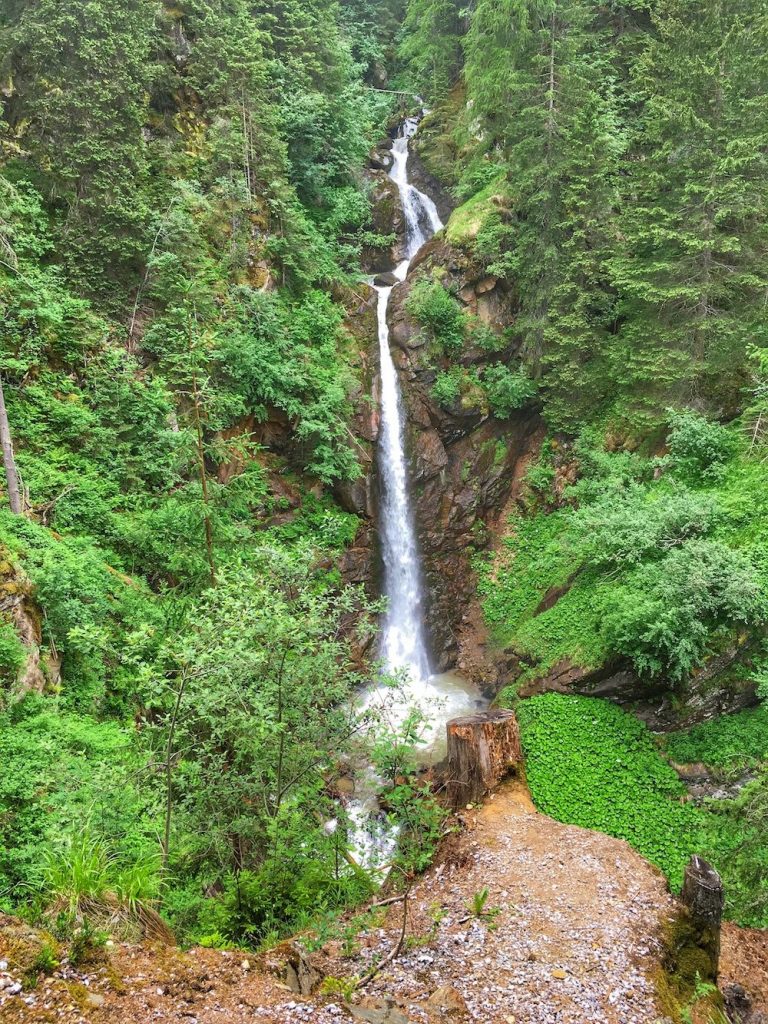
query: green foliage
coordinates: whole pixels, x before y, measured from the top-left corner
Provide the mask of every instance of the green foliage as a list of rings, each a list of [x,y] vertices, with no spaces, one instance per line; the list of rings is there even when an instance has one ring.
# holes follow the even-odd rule
[[[155,675],[146,680],[146,737],[159,765],[158,796],[162,793],[168,830],[167,859],[174,876],[197,879],[200,887],[222,878],[226,890],[214,907],[187,905],[181,925],[204,935],[215,931],[234,940],[256,942],[294,922],[311,907],[348,905],[371,883],[346,872],[338,874],[340,834],[324,829],[324,822],[339,815],[338,807],[329,794],[324,772],[346,754],[360,725],[349,698],[358,679],[350,666],[347,642],[340,637],[340,622],[360,606],[360,596],[350,590],[334,591],[312,564],[311,550],[292,556],[277,547],[258,550],[249,566],[221,574],[218,583],[165,645]]]
[[[694,442],[674,442],[684,464],[664,461],[665,474],[658,475],[659,462],[632,454],[606,452],[599,436],[586,432],[573,448],[583,475],[564,495],[579,502],[552,514],[542,510],[510,521],[510,534],[494,563],[481,566],[481,586],[486,617],[499,644],[510,645],[529,662],[531,674],[542,673],[563,657],[588,668],[627,657],[642,677],[665,677],[673,683],[683,681],[737,631],[758,632],[765,618],[768,577],[758,537],[762,538],[763,508],[754,508],[755,479],[743,473],[744,461],[733,459],[734,435],[722,439],[717,427],[718,452],[731,452],[731,462],[720,462],[717,477],[696,475],[697,489],[690,485]],[[545,463],[538,494],[546,500],[553,477]],[[710,437],[710,425],[704,421],[705,436]],[[713,442],[707,441],[705,449],[710,454]]]
[[[766,841],[766,827],[768,823],[768,774],[764,767],[755,781],[746,787],[735,800],[712,802],[709,806],[712,815],[706,821],[703,849],[722,872],[726,894],[726,908],[729,915],[745,926],[765,928],[768,923],[768,845]]]
[[[738,442],[732,431],[708,420],[691,409],[680,412],[669,411],[670,428],[668,442],[670,466],[681,476],[695,481],[710,478],[716,478],[722,467],[736,453]]]
[[[768,761],[768,706],[762,706],[722,716],[665,737],[663,747],[670,758],[677,763],[701,763],[729,774],[741,773]]]
[[[695,397],[708,408],[735,414],[748,372],[748,347],[765,345],[765,326],[759,310],[764,292],[768,195],[762,130],[766,101],[765,12],[752,0],[736,5],[676,0],[608,8],[581,0],[479,0],[460,13],[428,0],[410,0],[402,47],[414,83],[441,102],[442,136],[450,141],[454,164],[444,176],[462,202],[448,223],[448,240],[474,253],[491,273],[506,279],[520,300],[513,330],[533,377],[540,377],[548,425],[571,431],[610,412],[644,430],[662,423],[667,405],[681,406]],[[464,56],[459,87],[446,99],[459,67],[457,36]]]
[[[43,864],[49,856],[66,872],[57,852],[71,840],[77,846],[90,822],[92,843],[107,843],[123,868],[142,859],[154,848],[152,823],[147,813],[152,803],[141,793],[136,773],[140,765],[133,743],[130,729],[114,721],[99,723],[90,718],[69,714],[46,699],[31,695],[0,713],[0,757],[4,768],[0,785],[0,815],[4,824],[0,846],[0,891],[22,900],[42,884]]]
[[[406,308],[411,316],[426,330],[431,341],[435,343],[439,351],[450,357],[457,357],[463,349],[465,337],[465,317],[459,303],[440,282],[423,279],[416,283],[409,296]]]
[[[590,698],[549,694],[521,702],[517,708],[526,760],[527,779],[537,807],[561,821],[596,829],[625,840],[665,872],[674,888],[680,888],[685,863],[698,848],[699,822],[697,809],[679,801],[685,790],[673,769],[659,756],[650,734],[638,720],[611,704]]]
[[[636,570],[614,591],[615,605],[606,617],[604,627],[607,640],[613,650],[629,657],[642,674],[657,675],[665,671],[672,680],[683,680],[702,660],[714,632],[721,627],[733,627],[740,624],[756,626],[765,620],[768,606],[753,564],[747,556],[715,541],[693,540],[682,547],[672,551],[659,563]]]
[[[27,652],[16,631],[11,623],[4,621],[0,621],[0,679],[6,684],[14,683],[26,662]]]
[[[508,418],[514,410],[521,408],[535,393],[535,385],[523,368],[513,370],[501,363],[494,363],[484,369],[481,376],[482,386],[493,414],[501,419]]]
[[[400,50],[400,58],[408,65],[410,75],[416,84],[431,100],[442,98],[456,79],[461,63],[462,10],[456,0],[409,0]]]
[[[464,373],[461,367],[455,366],[446,371],[438,371],[431,393],[432,398],[441,406],[448,408],[454,404],[460,397]]]

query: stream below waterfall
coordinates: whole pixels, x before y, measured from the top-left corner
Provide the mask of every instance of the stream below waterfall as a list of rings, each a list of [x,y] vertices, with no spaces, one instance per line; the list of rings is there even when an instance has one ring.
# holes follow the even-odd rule
[[[380,660],[384,677],[397,679],[396,687],[384,680],[370,686],[362,698],[362,708],[380,714],[390,732],[395,732],[416,708],[423,722],[419,758],[423,764],[435,763],[445,757],[445,725],[450,719],[487,705],[477,687],[456,673],[432,674],[424,618],[426,600],[405,445],[405,411],[397,369],[391,354],[388,318],[389,304],[394,285],[373,284],[378,294],[377,313],[381,384],[381,414],[377,456],[380,482],[378,525],[383,565],[383,593],[388,602],[381,624]],[[443,226],[434,201],[410,183],[408,176],[409,144],[418,127],[418,117],[405,118],[392,145],[392,164],[389,174],[398,189],[406,226],[405,257],[392,272],[399,283],[405,280],[412,260],[422,246]],[[397,835],[383,820],[378,800],[380,783],[371,767],[358,773],[354,797],[347,808],[353,827],[350,846],[362,862],[372,866],[390,857]]]

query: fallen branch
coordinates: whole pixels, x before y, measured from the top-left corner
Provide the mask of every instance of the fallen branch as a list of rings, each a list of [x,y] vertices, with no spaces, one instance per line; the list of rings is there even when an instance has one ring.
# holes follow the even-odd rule
[[[387,966],[397,957],[403,947],[407,925],[408,903],[408,897],[410,892],[411,882],[410,880],[402,896],[403,910],[401,928],[398,940],[390,952],[384,959],[374,966],[360,979],[356,983],[354,987],[355,992],[366,985],[371,981]]]
[[[404,899],[404,894],[399,894],[380,901],[375,902],[370,905],[373,907],[381,907],[390,905],[400,901]]]

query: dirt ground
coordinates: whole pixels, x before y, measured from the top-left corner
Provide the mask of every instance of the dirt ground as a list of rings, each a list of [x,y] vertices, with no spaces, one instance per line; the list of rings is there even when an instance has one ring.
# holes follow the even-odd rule
[[[336,978],[336,994],[299,998],[268,968],[277,957],[199,949],[186,952],[154,944],[127,945],[116,943],[76,969],[65,964],[30,987],[15,991],[41,942],[40,935],[22,923],[0,916],[0,1020],[5,1024],[278,1024],[333,1024],[354,1019],[372,1024],[467,1021],[485,1024],[654,1024],[662,1019],[655,1002],[654,975],[659,965],[660,931],[675,908],[661,875],[622,841],[556,822],[536,812],[524,787],[514,782],[505,784],[480,810],[463,812],[463,829],[448,839],[436,864],[414,884],[407,899],[407,935],[400,955],[360,992],[350,997],[344,986],[386,955],[397,943],[403,923],[403,903],[395,903],[380,912],[379,920],[350,943],[331,942],[315,957],[324,975]],[[768,1008],[768,933],[726,926],[723,937],[722,982],[742,984],[752,992],[756,1009]],[[473,897],[488,888],[481,914],[473,912]]]

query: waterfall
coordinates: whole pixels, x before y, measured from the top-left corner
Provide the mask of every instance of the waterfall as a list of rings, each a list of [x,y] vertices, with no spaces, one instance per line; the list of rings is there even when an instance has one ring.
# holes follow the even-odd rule
[[[378,295],[378,334],[381,381],[381,415],[378,449],[380,483],[379,528],[384,567],[383,591],[388,603],[381,626],[381,660],[385,674],[396,676],[400,684],[395,692],[385,683],[373,684],[361,697],[361,709],[382,712],[389,728],[396,730],[416,707],[426,721],[422,758],[440,757],[448,719],[469,712],[484,703],[477,687],[456,674],[432,675],[423,621],[424,603],[421,568],[405,449],[404,409],[397,372],[390,350],[388,311],[393,285],[375,285]],[[415,253],[443,226],[433,201],[409,182],[407,170],[410,140],[418,127],[418,118],[406,118],[393,145],[390,177],[398,187],[406,225],[405,258],[393,272],[396,280],[403,282]],[[381,813],[378,798],[381,782],[370,765],[357,772],[354,798],[346,805],[351,826],[350,846],[360,863],[370,866],[389,862],[397,841],[397,831]]]
[[[397,372],[391,355],[387,317],[392,286],[378,286],[378,333],[381,373],[381,421],[379,445],[379,462],[381,489],[379,520],[384,568],[384,593],[388,602],[388,609],[383,621],[381,653],[386,672],[407,674],[411,686],[430,677],[429,660],[423,625],[423,598],[419,556],[409,490],[408,471],[404,447],[404,416]],[[433,201],[408,182],[407,170],[409,141],[418,123],[414,117],[405,121],[393,146],[393,163],[390,175],[399,190],[406,226],[406,259],[396,268],[395,275],[401,282],[406,276],[410,261],[420,248],[442,225]]]

